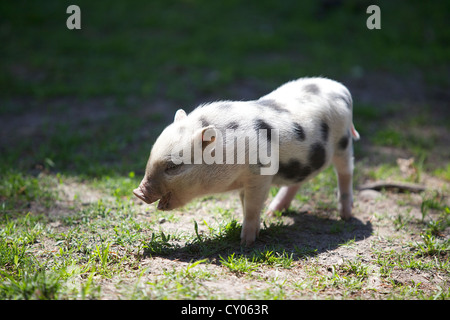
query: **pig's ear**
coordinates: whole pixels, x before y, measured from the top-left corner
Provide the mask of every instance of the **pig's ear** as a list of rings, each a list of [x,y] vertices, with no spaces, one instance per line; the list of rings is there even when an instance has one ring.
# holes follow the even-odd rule
[[[209,125],[209,126],[198,129],[194,134],[194,140],[203,142],[202,143],[202,149],[205,149],[205,147],[215,142],[217,135],[217,131],[213,125]]]
[[[175,114],[174,118],[174,122],[177,122],[187,117],[187,116],[186,112],[182,109],[179,109]]]

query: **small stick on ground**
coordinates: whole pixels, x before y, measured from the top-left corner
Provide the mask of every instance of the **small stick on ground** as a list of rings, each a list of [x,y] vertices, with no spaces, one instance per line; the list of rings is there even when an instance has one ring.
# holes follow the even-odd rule
[[[418,193],[426,190],[425,186],[417,184],[401,182],[394,182],[380,181],[376,181],[378,182],[369,183],[359,186],[358,190],[365,190],[370,189],[379,191],[385,189],[392,189],[396,190],[401,193],[404,192],[411,192]]]

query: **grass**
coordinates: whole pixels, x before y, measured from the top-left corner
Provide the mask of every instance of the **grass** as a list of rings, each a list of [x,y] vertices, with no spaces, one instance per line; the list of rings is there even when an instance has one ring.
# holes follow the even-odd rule
[[[145,213],[139,213],[128,197],[111,197],[110,201],[98,201],[73,210],[72,215],[66,219],[53,219],[45,215],[29,213],[24,215],[3,214],[0,231],[1,271],[0,296],[4,299],[81,299],[107,297],[102,289],[104,281],[114,281],[118,278],[128,279],[117,284],[118,294],[121,298],[144,299],[219,299],[225,296],[211,292],[207,284],[235,275],[247,281],[259,283],[258,287],[247,291],[246,298],[281,299],[302,295],[327,297],[334,290],[339,290],[344,298],[352,298],[359,293],[366,297],[379,297],[378,289],[371,291],[369,279],[375,277],[392,289],[387,297],[395,299],[411,298],[426,299],[449,299],[448,288],[442,284],[427,292],[420,283],[408,281],[399,283],[396,275],[415,270],[444,275],[450,272],[448,257],[450,250],[448,239],[443,239],[438,235],[449,226],[449,211],[436,194],[423,198],[425,218],[411,216],[393,223],[399,233],[420,231],[421,237],[407,244],[406,250],[397,251],[386,249],[381,244],[384,240],[374,240],[372,245],[373,259],[357,257],[326,268],[315,259],[325,251],[305,246],[291,248],[289,243],[282,240],[288,231],[278,223],[285,224],[289,216],[276,217],[272,222],[266,220],[262,239],[278,239],[279,245],[264,245],[251,249],[239,248],[240,225],[227,210],[214,211],[216,224],[211,222],[191,220],[191,226],[187,232],[165,230],[153,222],[149,222]],[[179,266],[173,264],[163,268],[161,272],[151,276],[145,263],[161,257],[178,257],[189,262]],[[340,236],[349,232],[348,227],[339,221],[329,223],[329,234]],[[358,239],[353,238],[339,245],[340,250],[355,250],[358,246]],[[291,270],[302,270],[299,278],[293,282],[283,280]],[[280,276],[268,277],[263,274],[271,270],[278,272]],[[105,188],[114,196],[114,185]],[[130,176],[122,178],[126,184]],[[265,285],[274,286],[270,291]],[[387,240],[393,244],[398,241]]]
[[[433,136],[427,137],[420,133],[405,133],[404,129],[387,128],[383,130],[379,130],[373,138],[374,144],[379,145],[396,147],[411,150],[416,157],[420,157],[429,153],[435,144],[436,139]]]
[[[222,258],[224,257],[220,256],[220,261],[223,266],[227,267],[230,271],[234,273],[241,274],[250,273],[258,268],[258,264],[257,263],[253,261],[249,261],[249,259],[244,256],[235,257],[235,256],[234,252],[226,258]]]
[[[440,168],[435,170],[433,173],[438,177],[440,177],[448,181],[450,181],[450,164],[447,164],[444,168]]]
[[[265,1],[254,4],[241,5],[236,2],[218,4],[205,1],[180,2],[170,5],[162,1],[150,3],[142,1],[132,4],[110,4],[106,11],[102,2],[79,1],[82,14],[82,30],[69,32],[65,26],[67,2],[52,2],[42,5],[18,1],[15,5],[4,3],[1,8],[6,17],[2,34],[3,52],[5,72],[0,79],[6,96],[32,94],[41,99],[64,95],[76,95],[85,98],[112,94],[121,97],[132,95],[144,97],[162,92],[165,98],[184,102],[231,85],[234,81],[247,75],[276,83],[297,74],[314,74],[325,66],[329,76],[363,70],[359,73],[386,66],[398,73],[407,73],[412,67],[424,69],[446,64],[446,52],[440,44],[447,39],[445,13],[448,8],[445,3],[434,5],[413,3],[409,6],[382,2],[384,31],[368,32],[365,26],[367,16],[364,8],[353,2],[321,14],[321,9],[313,0],[302,3],[291,2],[280,5]],[[435,69],[433,79],[445,79],[443,70]],[[418,22],[413,28],[404,29],[402,20]],[[432,22],[422,16],[427,11],[433,18]],[[45,39],[36,40],[42,31],[48,35]],[[122,21],[128,15],[132,17],[125,26]],[[418,49],[416,43],[426,44],[426,49]],[[11,42],[14,33],[22,35]],[[371,65],[366,65],[367,57],[371,57]],[[394,14],[401,9],[402,17]],[[28,60],[27,52],[34,52]],[[425,36],[422,30],[429,30]],[[346,36],[352,33],[352,39]],[[79,72],[71,73],[75,68]],[[333,29],[340,32],[329,32]]]
[[[258,269],[261,265],[265,265],[273,267],[289,268],[292,267],[293,261],[293,254],[289,254],[284,251],[280,253],[276,251],[264,248],[264,250],[258,250],[251,253],[251,257],[244,255],[235,256],[235,252],[225,258],[221,256],[219,256],[221,264],[229,269],[231,272],[239,274],[250,274],[254,271]]]
[[[446,158],[448,127],[445,114],[439,114],[442,92],[448,85],[448,4],[413,1],[407,6],[382,0],[382,30],[367,31],[365,7],[352,0],[330,9],[314,1],[260,2],[162,1],[111,2],[81,0],[82,30],[70,31],[65,28],[67,1],[31,2],[27,1],[1,2],[0,110],[0,299],[222,299],[231,297],[241,299],[449,299],[449,217],[448,194],[449,168]],[[175,212],[163,212],[135,201],[131,192],[140,182],[152,142],[180,106],[189,110],[202,101],[222,99],[252,100],[290,79],[318,74],[353,84],[358,94],[369,92],[368,99],[355,99],[354,120],[363,140],[355,145],[356,164],[355,183],[390,178],[420,183],[431,177],[440,181],[435,192],[394,196],[386,192],[367,207],[355,201],[356,218],[347,223],[337,220],[336,177],[331,167],[301,187],[290,211],[271,218],[263,217],[261,235],[254,248],[240,247],[241,213],[237,197],[215,195],[196,200]],[[388,97],[371,101],[371,89],[381,84],[363,82],[375,73],[406,81],[417,76],[430,101],[402,101]],[[404,177],[396,164],[371,152],[366,146],[386,147],[415,157],[416,176]]]

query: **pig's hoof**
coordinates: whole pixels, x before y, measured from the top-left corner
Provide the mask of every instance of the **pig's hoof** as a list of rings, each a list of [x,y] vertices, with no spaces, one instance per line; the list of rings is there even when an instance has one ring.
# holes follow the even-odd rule
[[[344,208],[340,210],[340,216],[342,220],[348,220],[352,218],[351,208]]]
[[[242,239],[241,242],[241,246],[252,247],[254,245],[255,241],[256,240],[248,240]]]
[[[351,198],[350,201],[341,201],[339,205],[339,210],[341,219],[346,220],[348,220],[352,218],[352,212],[353,202]]]
[[[241,245],[244,245],[248,247],[253,246],[253,244],[254,244],[259,232],[258,228],[251,230],[247,230],[251,228],[245,228],[241,234]]]
[[[252,247],[255,243],[256,237],[253,239],[241,239],[241,246]]]
[[[266,213],[266,216],[269,217],[281,217],[286,210],[280,210],[282,211],[276,210],[277,211],[272,210],[268,210]]]
[[[247,234],[245,234],[241,235],[241,245],[245,245],[246,247],[250,247],[254,245],[256,239],[256,235],[257,236],[255,232]]]
[[[275,217],[276,215],[274,211],[270,210],[266,212],[266,216],[271,217]]]

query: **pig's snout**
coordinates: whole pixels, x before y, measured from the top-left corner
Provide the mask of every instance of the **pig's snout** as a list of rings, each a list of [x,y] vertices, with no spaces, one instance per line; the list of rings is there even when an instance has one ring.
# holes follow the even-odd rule
[[[149,203],[149,201],[145,195],[139,187],[133,190],[133,194],[140,199],[147,203]]]
[[[143,201],[149,204],[150,204],[160,199],[160,196],[157,196],[148,191],[148,189],[145,184],[141,183],[141,185],[137,188],[133,190],[134,195]]]

